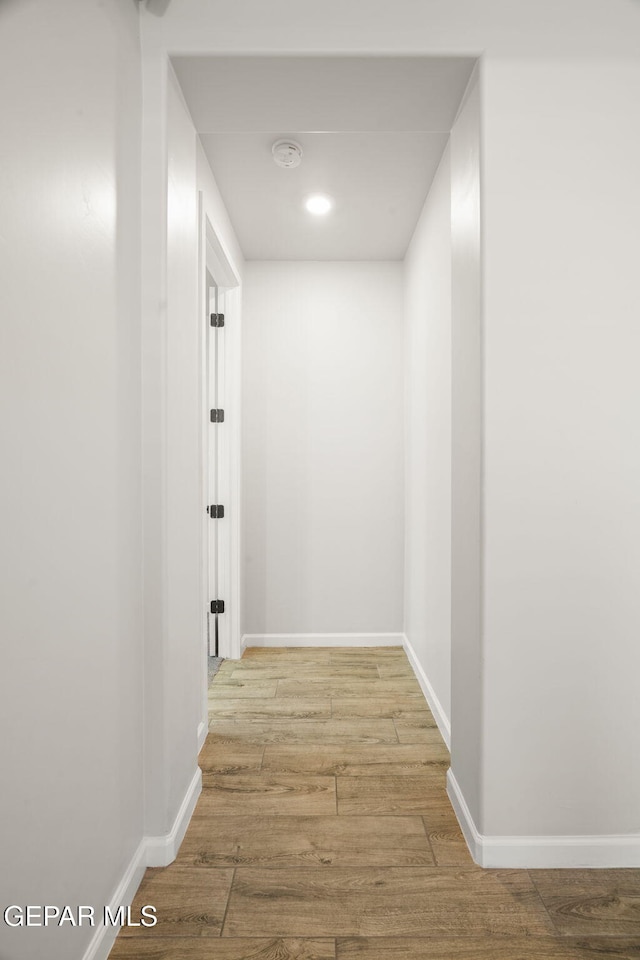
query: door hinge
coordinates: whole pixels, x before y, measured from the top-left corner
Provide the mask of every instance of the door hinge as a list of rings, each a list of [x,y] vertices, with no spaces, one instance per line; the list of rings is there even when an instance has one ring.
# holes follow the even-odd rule
[[[224,518],[225,512],[223,505],[212,505],[207,507],[207,511],[211,519],[219,519]]]
[[[212,601],[211,600],[210,609],[211,614],[220,614],[224,613],[225,609],[225,604],[223,600],[216,600]]]
[[[210,316],[211,327],[224,327],[225,323],[225,319],[224,314],[218,313],[212,313]]]
[[[212,409],[210,412],[210,419],[212,423],[223,423],[225,418],[223,409]]]

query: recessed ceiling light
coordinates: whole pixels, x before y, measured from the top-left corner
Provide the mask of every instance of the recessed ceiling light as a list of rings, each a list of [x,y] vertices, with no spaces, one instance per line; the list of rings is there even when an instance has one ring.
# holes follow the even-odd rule
[[[332,201],[329,197],[322,195],[311,195],[305,202],[306,209],[311,213],[317,215],[324,215],[329,212],[332,206]]]

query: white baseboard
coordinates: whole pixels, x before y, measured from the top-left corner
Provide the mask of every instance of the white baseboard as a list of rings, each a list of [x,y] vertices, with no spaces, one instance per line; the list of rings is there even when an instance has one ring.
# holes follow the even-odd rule
[[[171,830],[167,835],[146,838],[146,866],[151,867],[168,866],[175,858],[185,834],[202,788],[202,771],[197,768],[183,800]]]
[[[640,868],[640,835],[538,836],[486,836],[479,833],[453,773],[449,769],[447,777],[447,791],[474,861],[484,868],[530,869],[627,868]]]
[[[142,879],[147,865],[146,860],[146,839],[142,839],[123,876],[108,904],[114,914],[121,905],[127,906],[131,904]],[[83,956],[83,960],[106,960],[112,948],[120,928],[115,926],[106,926],[102,920],[96,928],[89,945]]]
[[[482,867],[482,837],[478,832],[461,790],[451,769],[447,770],[447,793],[461,828],[470,853],[474,861]]]
[[[205,742],[207,736],[208,730],[208,721],[203,720],[198,724],[197,735],[197,745],[198,752],[199,754]]]
[[[202,771],[197,768],[183,800],[171,830],[168,834],[160,837],[143,837],[132,859],[108,904],[115,915],[119,906],[130,906],[147,867],[166,866],[174,860],[187,828],[202,788]],[[109,954],[120,928],[116,926],[105,926],[101,919],[82,960],[107,960]]]
[[[336,647],[399,646],[403,646],[403,634],[397,633],[330,633],[326,634],[244,634],[241,643],[242,651],[248,647],[313,647],[317,646]]]
[[[418,659],[414,649],[407,636],[403,635],[403,646],[425,697],[433,715],[439,730],[449,750],[451,749],[451,731],[450,722],[427,676]]]

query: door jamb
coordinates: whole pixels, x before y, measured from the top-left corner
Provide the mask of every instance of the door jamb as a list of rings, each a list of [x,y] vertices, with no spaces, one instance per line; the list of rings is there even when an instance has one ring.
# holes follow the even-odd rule
[[[202,717],[206,737],[208,654],[207,631],[209,600],[225,599],[225,617],[229,617],[227,649],[218,651],[223,657],[238,659],[241,652],[241,633],[240,614],[241,592],[240,560],[241,554],[241,492],[240,477],[241,421],[241,337],[240,282],[219,240],[207,210],[203,191],[198,191],[199,255],[200,381],[200,461],[202,522],[200,550],[201,560],[201,632],[203,657],[204,697]],[[228,552],[222,561],[226,566],[225,581],[228,585],[228,597],[209,598],[208,557],[209,518],[207,514],[208,439],[211,426],[208,407],[207,358],[207,271],[211,274],[217,286],[225,292],[225,423],[226,475],[224,485],[228,492],[225,506]]]

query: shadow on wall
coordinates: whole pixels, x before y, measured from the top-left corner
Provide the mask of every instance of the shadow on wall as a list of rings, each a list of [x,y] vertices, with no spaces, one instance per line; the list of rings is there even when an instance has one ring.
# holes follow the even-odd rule
[[[146,6],[149,12],[155,16],[160,17],[164,15],[171,1],[172,0],[146,0]]]

